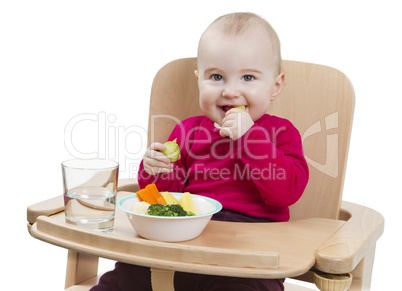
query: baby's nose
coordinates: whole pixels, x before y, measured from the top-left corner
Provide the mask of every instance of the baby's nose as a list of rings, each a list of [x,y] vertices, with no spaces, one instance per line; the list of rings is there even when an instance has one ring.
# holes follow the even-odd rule
[[[222,92],[222,96],[228,98],[233,98],[238,97],[240,96],[240,92],[237,87],[237,86],[229,84],[224,88],[224,90]]]

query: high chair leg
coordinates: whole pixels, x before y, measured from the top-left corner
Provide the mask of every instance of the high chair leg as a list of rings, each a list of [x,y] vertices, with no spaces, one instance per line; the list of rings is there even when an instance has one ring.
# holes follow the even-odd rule
[[[98,257],[93,256],[84,254],[69,250],[68,253],[67,268],[66,272],[65,287],[66,289],[76,284],[78,284],[88,279],[97,275],[98,269]]]
[[[354,278],[352,282],[352,285],[349,290],[351,291],[370,290],[372,275],[375,253],[375,243],[374,245],[368,253],[361,261],[353,271],[352,273]]]
[[[174,291],[174,271],[168,270],[163,270],[159,269],[151,268],[151,279],[152,287],[153,291]]]

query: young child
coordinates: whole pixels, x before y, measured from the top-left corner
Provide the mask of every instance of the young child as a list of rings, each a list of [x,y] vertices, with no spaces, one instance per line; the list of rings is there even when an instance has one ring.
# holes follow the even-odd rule
[[[290,122],[284,119],[266,114],[269,105],[281,92],[284,82],[284,75],[281,69],[281,60],[279,39],[270,25],[260,17],[250,13],[235,13],[220,17],[207,28],[200,40],[198,50],[198,67],[195,73],[199,87],[201,111],[206,115],[186,119],[176,126],[170,136],[169,140],[177,139],[181,153],[180,159],[173,163],[159,151],[166,149],[162,143],[154,143],[147,149],[139,170],[138,180],[141,188],[154,182],[161,191],[186,192],[207,196],[222,202],[223,210],[211,218],[224,221],[251,222],[289,221],[289,206],[293,204],[301,197],[308,180],[308,168],[303,153],[300,134]],[[254,279],[214,276],[176,272],[174,281],[176,290],[283,290],[283,280]],[[117,263],[115,270],[104,275],[94,290],[145,290],[151,290],[149,268]],[[142,287],[138,287],[138,276],[139,272],[147,280],[141,280]]]

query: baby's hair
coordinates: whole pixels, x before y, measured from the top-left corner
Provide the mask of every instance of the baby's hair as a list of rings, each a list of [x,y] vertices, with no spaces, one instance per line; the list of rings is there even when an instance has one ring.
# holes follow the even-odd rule
[[[214,21],[205,31],[201,37],[200,42],[207,31],[208,31],[212,28],[220,30],[225,36],[235,36],[239,35],[243,33],[247,33],[251,29],[257,26],[262,27],[267,33],[272,45],[272,49],[273,65],[278,68],[277,74],[281,73],[281,68],[282,62],[280,48],[280,41],[278,35],[272,27],[266,20],[259,16],[253,13],[243,12],[245,13],[234,13],[228,14],[221,16]]]

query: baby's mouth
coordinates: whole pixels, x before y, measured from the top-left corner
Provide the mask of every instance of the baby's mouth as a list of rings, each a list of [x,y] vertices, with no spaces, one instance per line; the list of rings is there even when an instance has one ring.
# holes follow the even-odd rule
[[[223,105],[225,106],[221,106],[222,110],[225,112],[226,112],[234,108],[238,108],[239,106],[240,105],[235,106],[237,105]],[[244,105],[243,108],[245,108]]]
[[[229,111],[230,109],[234,108],[234,106],[228,105],[224,105],[223,107],[222,105],[222,110],[225,112]]]

